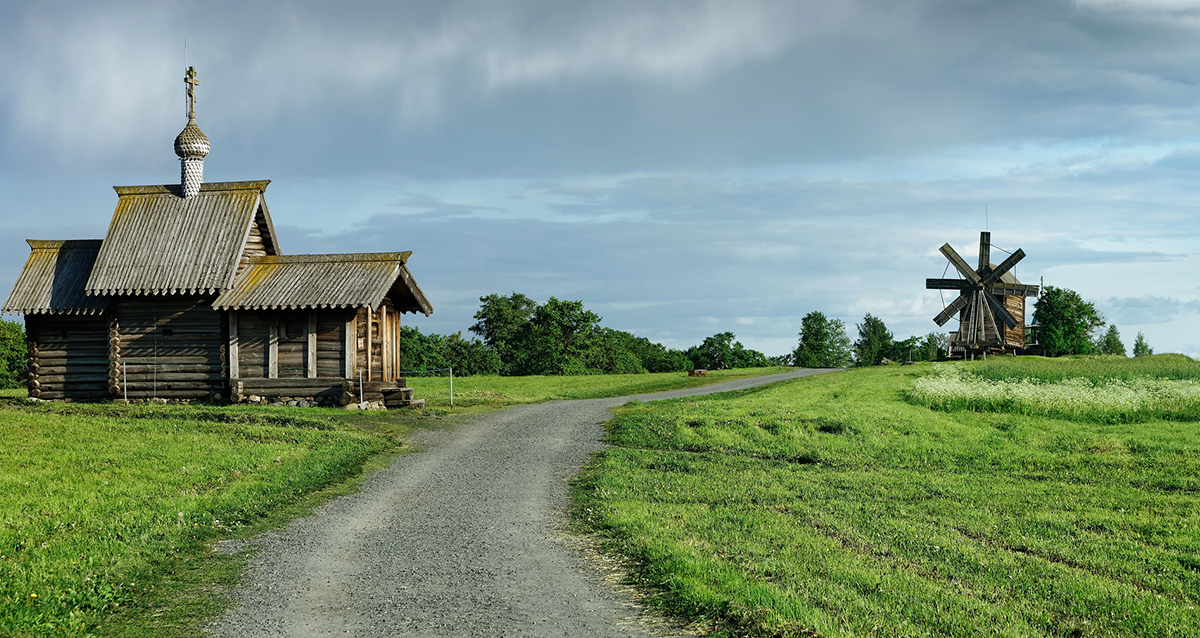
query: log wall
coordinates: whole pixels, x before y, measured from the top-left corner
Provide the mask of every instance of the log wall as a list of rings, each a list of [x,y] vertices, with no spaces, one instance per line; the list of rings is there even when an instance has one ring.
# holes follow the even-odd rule
[[[345,309],[316,309],[312,310],[241,310],[234,313],[238,359],[237,378],[245,379],[330,378],[347,378],[345,351],[347,324],[354,316],[354,311]]]
[[[1018,326],[1014,329],[1009,329],[1001,324],[1005,334],[1005,341],[1007,346],[1012,347],[1021,348],[1025,346],[1025,297],[1012,295],[1010,296],[1000,296],[999,298],[1005,307],[1018,321]]]
[[[109,378],[108,389],[112,398],[174,398],[203,399],[219,397],[223,391],[226,365],[226,337],[222,314],[212,309],[208,299],[152,299],[118,300],[109,327]]]
[[[389,382],[397,380],[400,376],[398,363],[399,350],[397,342],[400,324],[400,314],[395,311],[389,299],[385,299],[378,310],[372,313],[366,308],[359,309],[354,321],[355,343],[354,379],[361,370],[364,381]]]
[[[108,398],[109,360],[109,319],[105,316],[26,315],[27,346],[30,360],[29,396],[43,399],[96,400]]]

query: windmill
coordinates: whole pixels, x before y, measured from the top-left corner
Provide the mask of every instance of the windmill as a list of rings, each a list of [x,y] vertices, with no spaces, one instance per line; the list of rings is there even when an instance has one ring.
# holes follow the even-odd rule
[[[990,232],[981,232],[977,268],[971,268],[947,242],[939,249],[964,279],[928,278],[926,284],[926,289],[947,290],[958,290],[960,295],[933,319],[939,326],[943,326],[958,312],[960,323],[959,331],[950,334],[949,349],[961,348],[965,351],[1001,351],[1025,347],[1024,313],[1026,297],[1039,295],[1039,286],[1021,284],[1010,271],[1026,254],[1019,248],[997,266],[990,263]]]

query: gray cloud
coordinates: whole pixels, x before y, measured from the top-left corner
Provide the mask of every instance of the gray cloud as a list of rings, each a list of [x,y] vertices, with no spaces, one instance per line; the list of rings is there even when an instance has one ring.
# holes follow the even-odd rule
[[[683,347],[724,329],[773,354],[788,349],[804,312],[818,309],[854,324],[867,312],[884,317],[897,335],[925,333],[942,302],[922,284],[946,266],[936,247],[947,241],[968,254],[987,224],[997,246],[1027,251],[1017,276],[1075,288],[1086,297],[1178,299],[1154,311],[1113,303],[1113,320],[1169,316],[1155,340],[1176,340],[1193,301],[1156,272],[1195,271],[1200,234],[1200,111],[1200,14],[1191,4],[1172,0],[808,2],[710,0],[706,2],[408,2],[336,6],[317,3],[12,4],[0,28],[0,141],[0,184],[7,198],[0,216],[0,291],[9,288],[27,253],[23,237],[101,236],[116,200],[109,185],[174,182],[179,169],[169,145],[182,126],[181,45],[186,34],[200,75],[200,124],[214,144],[205,172],[210,181],[271,178],[272,211],[289,253],[414,249],[413,270],[439,310],[421,326],[443,333],[466,329],[481,294],[512,291],[583,299],[612,325]]]
[[[1110,322],[1125,325],[1140,325],[1166,323],[1183,314],[1200,314],[1200,301],[1184,301],[1147,295],[1140,297],[1109,298],[1096,304]]]

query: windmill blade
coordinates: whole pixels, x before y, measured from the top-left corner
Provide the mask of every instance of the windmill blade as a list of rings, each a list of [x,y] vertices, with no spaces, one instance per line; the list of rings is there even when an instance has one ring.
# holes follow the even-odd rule
[[[980,239],[979,256],[977,273],[987,273],[990,266],[990,232],[984,231],[980,233]]]
[[[982,291],[985,300],[994,312],[998,316],[1008,329],[1014,329],[1020,324],[1005,307],[1002,303],[998,300],[988,291]]]
[[[1007,258],[982,280],[985,286],[999,280],[1001,276],[1007,272],[1021,260],[1026,256],[1023,250],[1019,248]]]
[[[947,242],[939,250],[971,284],[978,285],[981,280],[980,276],[972,269],[969,266]]]
[[[1010,284],[1001,282],[993,285],[988,288],[995,295],[1017,296],[1028,297],[1037,296],[1040,289],[1038,285]]]
[[[946,290],[961,290],[971,288],[970,284],[966,280],[960,279],[927,278],[926,283],[926,288],[931,290],[935,289]]]
[[[968,300],[966,295],[960,295],[938,315],[934,319],[935,323],[940,326],[944,325],[958,312],[968,305]]]

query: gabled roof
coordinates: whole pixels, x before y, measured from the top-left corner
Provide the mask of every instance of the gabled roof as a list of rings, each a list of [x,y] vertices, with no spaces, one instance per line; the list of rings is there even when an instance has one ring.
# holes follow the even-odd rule
[[[358,307],[368,306],[375,311],[386,295],[399,312],[420,312],[428,316],[434,310],[404,265],[412,251],[393,253],[373,253],[253,257],[230,289],[220,294],[213,303],[215,309],[286,309]]]
[[[32,249],[24,267],[0,312],[24,314],[54,313],[73,314],[94,314],[103,312],[109,304],[109,297],[85,295],[85,284],[101,247],[101,240],[26,240]]]
[[[239,259],[255,216],[261,208],[273,246],[278,247],[276,236],[262,196],[270,180],[241,182],[204,183],[195,197],[183,199],[180,185],[114,187],[119,196],[118,204],[86,285],[87,294],[95,295],[146,294],[196,294],[217,293],[233,285]]]

